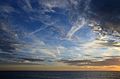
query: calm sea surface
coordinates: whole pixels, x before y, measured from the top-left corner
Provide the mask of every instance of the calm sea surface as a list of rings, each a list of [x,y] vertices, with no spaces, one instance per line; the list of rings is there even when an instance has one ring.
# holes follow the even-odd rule
[[[1,70],[0,75],[0,79],[120,79],[120,72],[116,72],[110,71],[112,72],[108,71],[6,71],[2,72]]]

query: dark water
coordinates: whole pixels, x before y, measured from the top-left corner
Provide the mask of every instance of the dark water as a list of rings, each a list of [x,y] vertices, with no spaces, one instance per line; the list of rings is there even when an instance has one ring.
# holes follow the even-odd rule
[[[110,72],[102,71],[3,71],[5,72],[0,72],[0,79],[120,79],[120,72],[116,72],[110,71],[112,72],[108,71]]]

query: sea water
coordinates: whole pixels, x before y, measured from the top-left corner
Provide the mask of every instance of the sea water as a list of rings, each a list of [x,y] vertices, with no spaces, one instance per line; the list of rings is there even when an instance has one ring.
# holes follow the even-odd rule
[[[2,71],[4,72],[0,72],[0,79],[120,79],[120,72],[110,71]]]

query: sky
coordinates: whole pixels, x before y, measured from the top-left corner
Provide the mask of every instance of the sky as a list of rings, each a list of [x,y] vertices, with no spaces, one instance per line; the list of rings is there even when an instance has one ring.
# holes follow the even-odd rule
[[[120,17],[120,1],[118,0],[0,0],[0,55],[0,64],[28,64],[26,65],[37,64],[43,66],[43,65],[50,66],[67,66],[68,68],[71,66],[77,66],[81,67],[86,66],[99,67],[98,69],[104,66],[113,66],[117,67],[120,66],[120,29],[119,25]]]

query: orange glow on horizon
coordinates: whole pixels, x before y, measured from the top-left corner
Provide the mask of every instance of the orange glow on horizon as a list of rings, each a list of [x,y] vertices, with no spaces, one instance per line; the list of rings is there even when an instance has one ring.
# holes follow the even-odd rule
[[[49,66],[45,65],[47,66],[35,65],[0,65],[0,71],[9,71],[7,70],[13,71],[17,71],[15,70],[22,71],[22,70],[25,71],[23,70],[30,71],[120,71],[120,66],[114,66],[116,65],[112,66]]]

